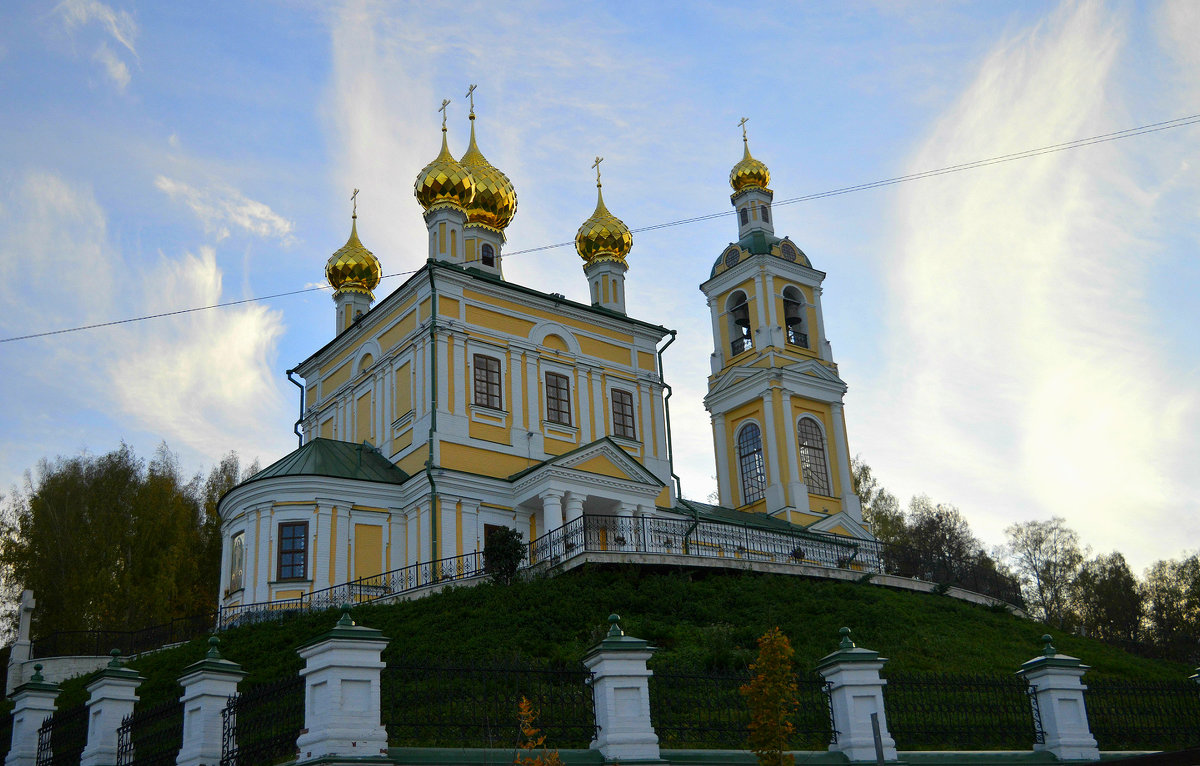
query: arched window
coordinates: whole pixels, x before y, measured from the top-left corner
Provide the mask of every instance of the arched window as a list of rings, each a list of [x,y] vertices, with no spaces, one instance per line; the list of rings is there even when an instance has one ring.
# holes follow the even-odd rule
[[[484,243],[481,248],[481,262],[483,266],[494,267],[495,265],[495,252],[493,246],[490,244]]]
[[[808,335],[804,318],[805,312],[804,297],[795,286],[787,286],[783,292],[783,302],[787,343],[805,348],[809,348]]]
[[[741,225],[747,225],[749,222],[749,212],[747,207],[742,207],[739,212],[740,220]]]
[[[798,423],[798,437],[800,458],[804,481],[810,493],[827,496],[831,495],[827,456],[824,435],[816,420],[810,417],[802,417]]]
[[[746,424],[738,431],[737,438],[738,457],[742,483],[742,494],[743,504],[753,503],[764,496],[766,483],[763,450],[760,429],[756,423],[751,422]]]
[[[762,204],[760,207],[761,218],[764,223],[768,223],[770,220],[769,218],[768,207],[766,204]]]
[[[726,307],[731,348],[731,355],[735,356],[753,347],[747,296],[744,292],[738,290],[731,294],[726,302]]]

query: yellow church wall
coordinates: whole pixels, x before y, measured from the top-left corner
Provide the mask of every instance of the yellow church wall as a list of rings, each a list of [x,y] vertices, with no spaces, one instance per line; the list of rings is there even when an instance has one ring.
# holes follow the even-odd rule
[[[442,441],[440,466],[447,468],[496,477],[506,477],[529,467],[530,462],[527,458],[467,445]],[[423,460],[420,467],[423,469]]]
[[[354,571],[351,575],[352,579],[356,579],[378,575],[383,571],[382,563],[383,559],[382,526],[371,524],[354,524]]]
[[[463,296],[465,300],[474,300],[488,304],[496,309],[555,322],[564,326],[600,335],[612,342],[623,345],[632,345],[634,336],[625,333],[600,327],[592,323],[583,322],[562,314],[543,310],[488,295],[469,289],[464,289]]]
[[[511,431],[507,427],[496,425],[492,425],[472,420],[469,424],[468,433],[471,438],[501,444],[508,446],[511,445]]]
[[[579,445],[574,441],[566,441],[547,435],[544,437],[544,449],[547,454],[557,456],[576,448]]]
[[[565,341],[557,335],[547,335],[542,342],[542,346],[548,349],[560,352],[564,352],[568,351],[568,347]]]
[[[431,300],[428,297],[420,302],[418,309],[419,320],[422,321],[426,320],[430,315],[430,310]]]
[[[396,323],[390,328],[379,336],[380,347],[385,351],[392,349],[415,330],[416,322],[416,317],[415,313],[409,313]]]
[[[305,594],[303,590],[295,589],[297,590],[285,590],[277,591],[274,595],[274,600],[280,600],[298,598]]]
[[[535,325],[534,323],[509,315],[483,308],[469,303],[466,307],[466,322],[470,325],[481,327],[523,338],[527,338]]]
[[[428,452],[426,449],[418,449],[407,455],[397,462],[397,466],[406,473],[412,476],[423,471]],[[410,430],[407,435],[410,447],[412,442],[412,434]]]
[[[638,350],[637,355],[638,367],[644,370],[651,371],[657,370],[655,354]]]
[[[330,439],[334,438],[334,418],[329,418],[321,422],[319,430],[319,437]]]
[[[622,479],[629,479],[628,474],[615,465],[607,456],[599,455],[574,466],[576,470]]]
[[[405,362],[396,369],[394,379],[393,420],[412,410],[411,382],[411,363]]]
[[[447,316],[457,318],[460,316],[460,306],[458,300],[450,297],[439,295],[438,304],[438,312],[440,316]]]
[[[372,392],[368,391],[357,398],[356,405],[356,430],[354,441],[359,442],[370,440],[374,443],[372,408]]]
[[[625,365],[631,364],[629,347],[622,347],[609,343],[584,336],[577,337],[581,352],[586,355]]]
[[[393,438],[392,447],[392,452],[399,452],[411,446],[413,439],[413,431],[410,429]]]
[[[337,389],[349,379],[352,371],[352,366],[347,359],[342,365],[322,380],[322,389],[327,395]]]

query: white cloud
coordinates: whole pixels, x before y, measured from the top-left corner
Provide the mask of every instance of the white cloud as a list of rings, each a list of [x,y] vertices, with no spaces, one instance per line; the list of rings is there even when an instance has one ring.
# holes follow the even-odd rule
[[[1195,422],[1197,397],[1171,373],[1149,325],[1144,286],[1153,251],[1154,194],[1136,181],[1135,147],[1118,142],[910,184],[896,195],[895,248],[886,261],[892,293],[886,394],[863,403],[864,451],[891,474],[923,478],[927,492],[967,507],[974,523],[992,539],[1010,522],[1061,513],[1100,550],[1122,549],[1134,562],[1145,563],[1152,540],[1196,524],[1174,516],[1194,479],[1168,471],[1174,455],[1198,447],[1186,424]],[[1123,112],[1115,69],[1125,42],[1122,21],[1096,3],[1067,4],[1044,22],[999,44],[985,59],[974,81],[933,128],[908,165],[916,171],[1039,146],[1137,124]]]
[[[119,90],[124,90],[129,84],[131,76],[127,65],[116,56],[107,44],[101,43],[93,57],[96,61],[102,64],[108,76],[112,80]]]
[[[274,237],[285,243],[290,242],[294,224],[276,213],[266,204],[247,198],[237,190],[225,185],[214,185],[203,189],[160,175],[155,180],[156,187],[174,200],[181,201],[189,207],[202,222],[207,230],[215,232],[219,240],[230,236],[230,226],[235,226],[255,235],[263,237]]]

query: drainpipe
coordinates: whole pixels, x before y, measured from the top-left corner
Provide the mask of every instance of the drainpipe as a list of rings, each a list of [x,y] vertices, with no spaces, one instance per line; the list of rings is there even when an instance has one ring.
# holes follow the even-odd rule
[[[431,346],[430,350],[431,364],[430,368],[431,378],[431,417],[428,444],[428,455],[425,465],[425,472],[430,485],[430,517],[431,555],[434,561],[438,559],[438,516],[436,483],[432,471],[436,437],[438,400],[436,319],[437,315],[437,296],[434,278],[434,267],[431,259],[427,265],[427,270],[431,292],[430,338]]]
[[[686,553],[688,552],[689,538],[699,524],[698,511],[687,501],[680,496],[679,502],[692,512],[693,519],[692,523],[684,534],[681,549]]]
[[[299,412],[299,417],[294,426],[294,432],[298,439],[298,446],[303,446],[303,437],[300,431],[300,426],[304,418],[304,403],[305,392],[304,387],[300,382],[293,378],[293,374],[297,371],[293,368],[286,371],[287,379],[300,389]]]
[[[666,382],[663,373],[663,354],[666,350],[675,340],[677,334],[675,330],[669,330],[670,338],[666,344],[657,352],[659,364],[660,382],[666,391],[664,398],[664,405],[668,459],[670,474],[675,484],[677,498],[682,499],[680,479],[675,473],[673,467],[673,452],[669,405],[672,389]]]

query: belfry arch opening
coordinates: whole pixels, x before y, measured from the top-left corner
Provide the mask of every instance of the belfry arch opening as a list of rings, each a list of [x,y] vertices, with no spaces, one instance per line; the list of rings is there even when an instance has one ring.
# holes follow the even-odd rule
[[[788,344],[805,348],[809,348],[809,343],[805,313],[805,302],[800,290],[794,286],[787,286],[783,292],[784,324],[785,324],[786,338]]]
[[[734,356],[753,348],[748,299],[745,293],[739,290],[731,294],[726,302],[726,309],[731,349],[731,355]]]

